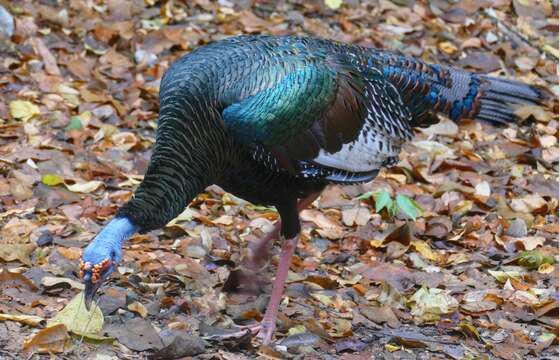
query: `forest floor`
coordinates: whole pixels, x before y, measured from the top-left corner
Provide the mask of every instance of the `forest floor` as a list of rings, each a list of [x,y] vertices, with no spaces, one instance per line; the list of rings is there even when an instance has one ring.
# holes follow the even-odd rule
[[[259,320],[268,301],[269,285],[259,294],[233,294],[222,291],[230,273],[252,244],[270,230],[278,217],[276,210],[252,205],[212,187],[198,197],[178,219],[162,230],[135,236],[126,244],[122,263],[99,297],[100,311],[88,314],[80,310],[78,264],[82,249],[132,194],[146,169],[154,141],[160,77],[176,58],[203,44],[236,34],[306,34],[392,50],[424,59],[545,86],[559,96],[559,2],[543,0],[391,1],[330,0],[326,1],[174,0],[46,0],[0,1],[15,20],[15,31],[8,40],[10,15],[0,12],[0,359],[52,358],[49,352],[64,359],[122,359],[195,357],[199,359],[295,358],[314,359],[559,359],[559,248],[559,143],[559,107],[556,103],[546,110],[525,107],[517,110],[526,121],[503,129],[466,121],[458,126],[447,120],[417,132],[416,139],[405,147],[399,164],[383,171],[374,182],[360,186],[328,188],[320,199],[301,214],[304,232],[291,268],[273,347],[262,347],[257,340],[235,329],[234,324]],[[409,221],[403,213],[391,217],[370,194],[407,194],[424,208],[417,221]],[[277,265],[277,255],[264,272],[271,277]]]

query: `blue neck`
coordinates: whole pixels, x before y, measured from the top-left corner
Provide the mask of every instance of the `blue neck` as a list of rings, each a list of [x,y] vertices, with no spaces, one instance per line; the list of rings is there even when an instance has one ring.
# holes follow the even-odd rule
[[[118,217],[110,221],[100,233],[96,236],[91,245],[112,245],[112,247],[120,249],[125,241],[131,236],[139,230],[139,226],[132,223],[128,218],[124,217]]]

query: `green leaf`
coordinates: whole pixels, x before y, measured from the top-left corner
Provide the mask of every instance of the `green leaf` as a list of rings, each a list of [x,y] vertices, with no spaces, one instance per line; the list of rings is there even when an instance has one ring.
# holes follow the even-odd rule
[[[398,206],[404,213],[415,221],[416,219],[423,211],[422,207],[416,202],[412,199],[405,195],[401,194],[397,194],[396,198],[396,202]]]
[[[60,176],[53,174],[46,174],[42,176],[41,181],[44,184],[50,186],[55,186],[64,183],[64,181]]]
[[[390,213],[391,207],[393,207],[394,206],[393,201],[388,191],[384,190],[380,190],[382,191],[377,192],[372,196],[374,196],[375,204],[375,209],[376,213],[380,213],[385,207]]]
[[[75,130],[79,130],[83,129],[83,124],[81,119],[77,116],[72,116],[69,123],[65,129],[67,131]]]
[[[539,268],[542,264],[546,264],[546,263],[551,265],[555,263],[554,258],[543,254],[539,251],[534,250],[530,251],[524,251],[518,255],[518,264],[529,269],[535,269]]]
[[[398,208],[398,206],[396,202],[391,200],[391,203],[387,209],[389,213],[389,215],[393,217],[397,215],[399,211]]]
[[[374,196],[374,193],[371,191],[369,191],[355,198],[355,199],[360,200],[365,200],[369,199]]]

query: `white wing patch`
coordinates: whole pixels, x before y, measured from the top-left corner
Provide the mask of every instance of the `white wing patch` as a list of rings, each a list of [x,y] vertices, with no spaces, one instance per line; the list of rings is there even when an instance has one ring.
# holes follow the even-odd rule
[[[365,94],[372,98],[372,105],[368,110],[368,115],[363,128],[356,140],[343,146],[340,151],[331,154],[322,149],[318,155],[313,161],[321,165],[353,172],[366,172],[378,169],[397,158],[404,142],[412,139],[412,133],[409,123],[410,114],[401,102],[401,98],[393,99],[386,95],[385,91],[377,91],[376,87],[372,86],[372,95],[369,91]]]
[[[403,141],[395,141],[387,136],[376,131],[367,123],[356,140],[343,146],[341,150],[335,153],[331,154],[321,149],[319,156],[312,160],[321,165],[353,172],[366,172],[381,168],[385,163],[398,156]]]

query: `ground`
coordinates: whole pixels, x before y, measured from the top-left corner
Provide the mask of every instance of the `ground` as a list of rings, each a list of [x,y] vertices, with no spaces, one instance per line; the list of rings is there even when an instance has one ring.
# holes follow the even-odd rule
[[[378,0],[276,1],[38,0],[0,2],[0,59],[0,359],[51,358],[125,359],[194,357],[200,359],[300,358],[309,359],[559,359],[559,303],[558,236],[559,106],[553,102],[547,109],[519,108],[523,123],[502,128],[467,121],[457,125],[447,120],[417,132],[416,139],[405,147],[399,164],[383,171],[373,183],[346,188],[332,187],[302,215],[303,236],[294,258],[273,347],[264,347],[233,325],[260,320],[271,287],[254,294],[224,292],[239,261],[278,218],[276,210],[252,205],[212,187],[198,197],[180,217],[160,231],[135,236],[126,244],[123,262],[99,298],[100,312],[83,313],[79,295],[78,263],[82,249],[132,194],[148,164],[156,125],[160,77],[176,58],[206,43],[235,34],[306,34],[394,50],[430,61],[518,79],[559,93],[559,2],[546,0],[392,1]],[[402,211],[395,215],[380,209],[380,195],[406,194],[424,209],[414,222]],[[272,276],[277,264],[277,255],[262,273]]]

